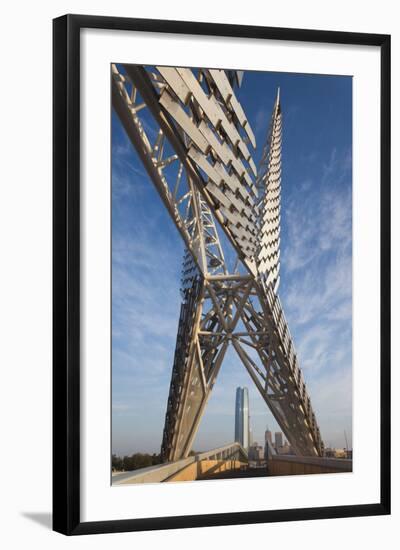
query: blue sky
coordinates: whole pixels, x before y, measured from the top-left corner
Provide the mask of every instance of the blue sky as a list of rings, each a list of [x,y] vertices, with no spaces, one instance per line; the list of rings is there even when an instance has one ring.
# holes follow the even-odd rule
[[[352,440],[352,173],[352,77],[275,73],[245,72],[242,88],[236,92],[255,131],[257,143],[256,160],[260,157],[277,89],[280,85],[283,116],[283,161],[281,229],[281,281],[279,291],[325,445],[344,447],[344,429],[350,444]],[[159,452],[174,353],[180,303],[179,285],[183,246],[179,235],[113,111],[112,121],[112,451],[118,454],[137,452]],[[274,431],[279,429],[234,351],[229,349],[218,378],[194,443],[195,450],[206,450],[233,441],[235,389],[240,385],[249,387],[251,422],[254,440],[262,441],[266,425]],[[146,128],[152,138],[156,129],[148,118]]]

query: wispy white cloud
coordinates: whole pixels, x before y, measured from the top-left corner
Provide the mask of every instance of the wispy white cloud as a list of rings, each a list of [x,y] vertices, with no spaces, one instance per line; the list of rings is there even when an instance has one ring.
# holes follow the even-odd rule
[[[270,117],[270,113],[264,108],[260,108],[257,112],[255,118],[255,132],[258,133],[262,131],[266,131],[267,126],[268,122],[268,118]]]
[[[351,208],[352,202],[351,189],[338,187],[334,182],[327,182],[319,193],[315,194],[315,186],[310,179],[301,184],[301,192],[289,197],[288,206],[285,212],[284,223],[286,227],[287,235],[283,252],[283,265],[286,272],[302,269],[306,267],[308,263],[316,259],[325,251],[335,250],[339,254],[345,254],[352,241],[352,225]]]
[[[341,368],[324,373],[324,376],[316,380],[311,380],[308,385],[312,398],[313,406],[316,413],[322,434],[325,434],[325,445],[341,446],[345,447],[345,441],[344,430],[350,446],[352,443],[352,373],[350,365],[341,365]]]
[[[342,441],[344,424],[350,439],[351,426],[352,318],[352,227],[351,156],[349,152],[340,154],[333,148],[327,161],[321,165],[319,180],[309,178],[309,185],[300,185],[301,191],[290,197],[284,220],[287,236],[284,240],[284,249],[282,253],[282,280],[281,297],[295,343],[299,359],[323,435],[328,433],[328,438],[335,444]],[[335,422],[341,427],[338,431],[335,427]]]

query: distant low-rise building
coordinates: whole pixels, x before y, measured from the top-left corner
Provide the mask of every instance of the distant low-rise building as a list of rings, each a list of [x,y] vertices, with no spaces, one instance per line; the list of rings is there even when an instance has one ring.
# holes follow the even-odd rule
[[[265,432],[265,443],[267,443],[267,440],[272,446],[272,432],[267,428]]]
[[[335,450],[335,458],[347,458],[347,453],[346,449],[338,448],[336,449]]]
[[[283,446],[283,436],[282,432],[275,432],[275,449],[278,449]]]
[[[334,448],[326,447],[324,451],[324,456],[328,458],[352,458],[352,451],[350,451],[350,457],[349,455],[349,451],[343,448]]]
[[[253,445],[249,447],[248,454],[249,461],[263,461],[264,459],[264,447],[260,446],[255,441]]]
[[[278,447],[277,452],[277,453],[282,455],[286,455],[290,454],[290,449],[291,449],[289,444],[287,443],[289,442],[285,442],[282,446]]]

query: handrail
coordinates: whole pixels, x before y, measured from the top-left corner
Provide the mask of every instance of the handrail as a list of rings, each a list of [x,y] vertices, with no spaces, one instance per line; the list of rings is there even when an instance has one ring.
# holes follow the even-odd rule
[[[134,483],[150,483],[161,482],[169,478],[194,462],[205,460],[227,460],[233,458],[234,455],[240,456],[247,461],[248,457],[247,453],[240,443],[236,442],[218,448],[207,451],[172,462],[161,464],[126,472],[113,473],[112,478],[112,485],[122,485]]]
[[[289,455],[282,455],[276,454],[268,456],[270,461],[285,462],[291,462],[297,464],[301,464],[318,466],[335,469],[339,471],[348,472],[352,472],[352,459],[337,458],[325,457],[308,457]]]

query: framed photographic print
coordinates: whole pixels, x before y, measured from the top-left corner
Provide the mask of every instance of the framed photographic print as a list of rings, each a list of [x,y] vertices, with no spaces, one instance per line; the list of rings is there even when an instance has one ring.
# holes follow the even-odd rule
[[[67,535],[390,514],[390,37],[384,35],[74,15],[54,19],[54,512],[54,529]]]

